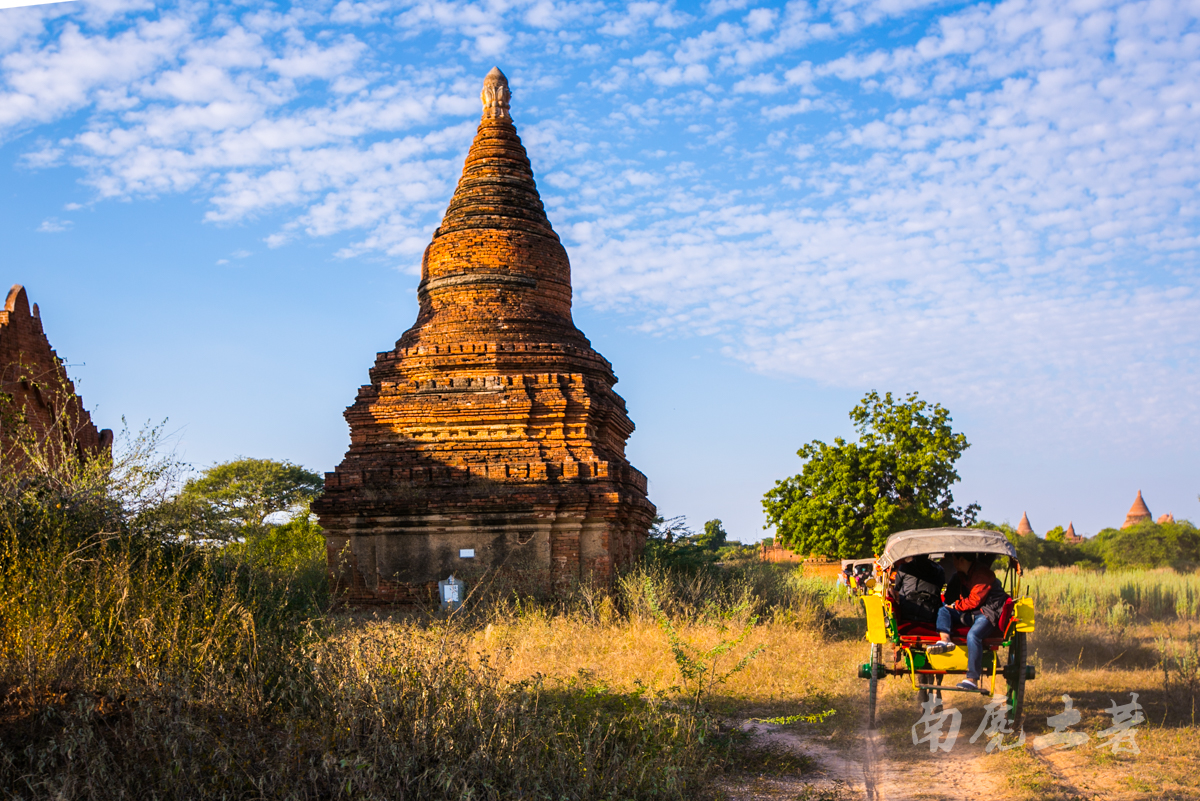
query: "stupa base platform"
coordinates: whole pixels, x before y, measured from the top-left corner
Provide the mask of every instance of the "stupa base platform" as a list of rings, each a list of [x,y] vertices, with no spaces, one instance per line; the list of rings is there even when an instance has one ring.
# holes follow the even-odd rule
[[[358,515],[342,518],[323,517],[331,583],[340,601],[352,605],[435,603],[437,582],[453,575],[475,583],[489,576],[503,584],[516,584],[531,592],[558,592],[578,582],[609,584],[619,566],[631,564],[640,553],[652,517],[648,511],[632,505],[597,504],[586,501],[537,504],[519,512],[510,506],[489,510],[440,511],[433,513]]]

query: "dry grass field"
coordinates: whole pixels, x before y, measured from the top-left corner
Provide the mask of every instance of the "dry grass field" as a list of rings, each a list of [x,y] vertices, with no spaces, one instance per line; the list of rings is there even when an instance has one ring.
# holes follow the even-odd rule
[[[705,692],[705,708],[728,727],[758,728],[758,736],[734,738],[711,790],[733,798],[851,797],[957,799],[966,785],[986,788],[991,798],[1200,798],[1200,733],[1194,716],[1200,677],[1197,668],[1199,576],[1160,571],[1108,575],[1068,570],[1037,570],[1028,575],[1029,589],[1039,604],[1039,630],[1031,639],[1038,678],[1029,684],[1025,729],[1028,742],[1052,730],[1045,719],[1063,711],[1063,694],[1070,695],[1082,718],[1071,730],[1088,734],[1088,744],[1075,748],[1019,748],[987,754],[985,738],[967,742],[982,719],[987,698],[956,695],[951,702],[962,711],[962,733],[952,753],[930,754],[927,745],[913,746],[911,728],[920,715],[912,690],[902,678],[883,681],[878,734],[864,731],[865,683],[855,677],[857,664],[866,658],[862,620],[853,603],[809,580],[785,607],[739,603],[732,595],[706,609],[685,604],[675,611],[679,634],[701,651],[731,637],[756,610],[761,617],[740,647],[715,665],[718,672],[760,645],[764,649],[739,672]],[[501,608],[463,627],[464,648],[500,669],[509,682],[539,675],[561,682],[678,698],[684,694],[678,666],[652,613],[637,604],[637,587],[625,587],[630,614],[614,616],[604,602],[565,610]],[[1113,720],[1104,710],[1130,701],[1136,692],[1146,720],[1135,728],[1139,754],[1113,754],[1100,734]],[[378,621],[365,624],[386,631],[406,631],[407,622]],[[786,720],[830,710],[823,722]],[[812,605],[819,597],[827,614],[817,615]],[[693,587],[690,597],[712,596]],[[778,571],[794,582],[795,572]]]
[[[21,799],[216,798],[540,798],[551,799],[730,798],[995,798],[1200,798],[1200,730],[1197,725],[1200,576],[1158,572],[1116,574],[1039,570],[1027,576],[1040,613],[1031,656],[1039,675],[1029,686],[1026,734],[1031,741],[1071,695],[1089,742],[1075,749],[984,751],[984,741],[969,743],[987,698],[953,696],[964,723],[951,755],[912,745],[910,730],[920,714],[912,690],[901,678],[882,681],[879,731],[864,730],[865,683],[855,673],[867,654],[861,612],[830,583],[788,567],[747,562],[695,577],[647,567],[626,576],[610,591],[581,586],[556,601],[531,599],[484,581],[460,613],[327,611],[317,556],[279,566],[223,554],[146,546],[125,538],[62,545],[46,539],[34,544],[8,526],[0,566],[0,795]],[[1140,754],[1113,754],[1101,747],[1109,705],[1128,701],[1137,692],[1146,719],[1135,729]]]

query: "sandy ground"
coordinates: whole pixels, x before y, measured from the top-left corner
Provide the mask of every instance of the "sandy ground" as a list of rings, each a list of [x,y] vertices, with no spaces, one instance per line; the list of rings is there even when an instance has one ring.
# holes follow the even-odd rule
[[[895,754],[878,730],[860,729],[852,746],[837,749],[826,737],[805,734],[770,724],[748,723],[742,725],[757,746],[785,748],[807,757],[815,763],[812,771],[793,776],[753,776],[731,777],[721,788],[731,801],[757,801],[761,799],[865,799],[869,801],[916,801],[920,799],[998,799],[1004,797],[1004,779],[994,770],[995,761],[978,746],[955,748],[951,753]]]

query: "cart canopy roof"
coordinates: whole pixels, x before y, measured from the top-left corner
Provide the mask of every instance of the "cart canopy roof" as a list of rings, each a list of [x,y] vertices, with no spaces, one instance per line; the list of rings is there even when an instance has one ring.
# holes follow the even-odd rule
[[[983,529],[951,528],[921,529],[895,533],[889,537],[879,561],[881,568],[886,569],[902,558],[919,555],[950,553],[982,553],[1004,555],[1017,559],[1016,549],[1001,532]]]
[[[852,566],[856,567],[860,565],[874,565],[876,560],[875,556],[870,558],[860,559],[847,559],[841,560],[841,563],[843,570],[848,566]]]

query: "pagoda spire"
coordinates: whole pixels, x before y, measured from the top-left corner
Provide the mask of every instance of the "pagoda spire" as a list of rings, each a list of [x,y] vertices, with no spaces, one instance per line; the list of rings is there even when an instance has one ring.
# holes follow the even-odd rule
[[[1141,491],[1138,490],[1137,496],[1129,511],[1121,528],[1126,529],[1144,522],[1148,522],[1152,520],[1152,516],[1148,508],[1143,499]]]
[[[537,328],[547,335],[585,349],[590,345],[573,324],[571,313],[572,295],[569,257],[548,219],[535,182],[532,167],[510,113],[511,92],[505,75],[496,67],[485,77],[481,91],[482,111],[480,122],[449,206],[424,255],[418,297],[420,308],[417,323],[405,336],[402,347],[418,347],[426,337],[457,335],[487,319],[498,329]],[[466,311],[471,309],[471,320],[463,319]]]
[[[483,103],[483,118],[491,118],[512,120],[509,112],[511,95],[506,75],[497,67],[493,67],[485,77],[481,93],[481,99]]]
[[[547,218],[536,186],[530,161],[517,132],[510,113],[511,92],[506,77],[498,68],[493,68],[485,78],[481,92],[482,108],[481,120],[466,159],[461,177],[442,222],[434,236],[434,246],[440,237],[464,230],[518,230],[558,239]]]
[[[1027,513],[1023,512],[1021,520],[1017,528],[1017,534],[1022,535],[1034,533],[1028,518]]]

